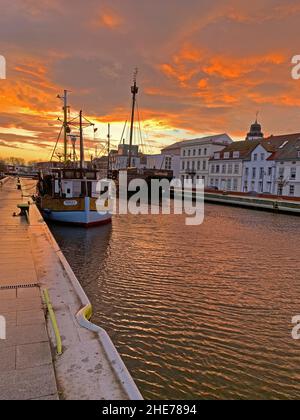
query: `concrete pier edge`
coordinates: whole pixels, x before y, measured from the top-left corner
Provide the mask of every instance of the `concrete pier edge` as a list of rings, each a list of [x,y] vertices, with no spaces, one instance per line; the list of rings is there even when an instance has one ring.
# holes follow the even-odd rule
[[[48,226],[44,220],[38,208],[33,201],[30,206],[30,213],[34,213],[38,214],[40,221],[39,223],[43,226],[44,231],[51,245],[71,283],[74,291],[81,303],[82,307],[75,316],[77,322],[80,327],[97,334],[100,343],[104,351],[108,361],[117,379],[129,400],[144,400],[139,390],[129,372],[126,366],[109,336],[107,332],[102,328],[90,322],[92,315],[92,305],[87,296],[80,283],[68,262],[51,232]],[[22,187],[22,194],[23,192],[23,185]],[[24,195],[26,191],[24,188]]]
[[[126,393],[131,400],[142,400],[143,398],[128,370],[107,332],[102,328],[89,321],[92,316],[92,305],[78,280],[69,264],[48,227],[44,221],[47,235],[52,243],[56,253],[60,260],[81,302],[83,307],[76,315],[76,319],[80,326],[98,334],[99,339],[105,351],[107,357]]]
[[[2,186],[12,178],[10,177],[6,177],[0,180],[0,186]]]

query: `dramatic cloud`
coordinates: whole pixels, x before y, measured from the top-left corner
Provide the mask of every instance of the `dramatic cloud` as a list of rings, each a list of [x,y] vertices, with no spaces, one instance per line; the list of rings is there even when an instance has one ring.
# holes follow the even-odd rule
[[[103,149],[107,123],[112,123],[114,147],[120,141],[125,122],[130,116],[130,88],[134,67],[139,67],[138,81],[140,88],[138,99],[139,113],[147,149],[157,153],[161,147],[174,141],[212,133],[227,132],[237,139],[243,138],[258,109],[265,134],[299,131],[300,82],[291,79],[291,57],[300,53],[298,44],[300,9],[299,2],[291,0],[255,0],[248,2],[233,0],[151,0],[88,0],[84,2],[77,0],[1,0],[0,31],[0,55],[5,55],[7,62],[7,80],[0,80],[0,156],[16,155],[30,159],[48,159],[58,134],[60,124],[57,119],[61,114],[62,103],[56,96],[65,89],[70,90],[71,115],[76,115],[80,109],[100,128],[95,138],[91,130],[86,132],[87,143],[92,155],[96,144]]]

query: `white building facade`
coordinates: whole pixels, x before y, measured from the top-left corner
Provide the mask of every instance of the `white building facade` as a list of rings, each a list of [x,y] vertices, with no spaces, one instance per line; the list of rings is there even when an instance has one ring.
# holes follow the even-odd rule
[[[253,192],[263,194],[276,194],[276,165],[274,161],[270,159],[272,152],[270,152],[264,147],[262,141],[252,152],[249,160],[245,160],[243,163],[243,171],[242,192]]]
[[[225,148],[220,152],[215,152],[209,163],[209,188],[216,190],[273,195],[292,197],[300,197],[300,134],[289,134],[291,135],[274,136],[261,140],[248,140],[239,142],[235,142]]]
[[[209,162],[214,153],[221,151],[228,145],[232,143],[232,139],[226,134],[222,134],[182,142],[180,148],[180,177],[182,182],[189,181],[194,186],[197,182],[197,181],[202,179],[206,188],[209,184]]]
[[[118,151],[110,153],[110,169],[113,170],[124,170],[128,168],[129,162],[129,154],[130,146],[127,144],[120,144],[118,147]],[[135,145],[132,145],[131,167],[133,167],[140,168],[141,162],[140,156],[139,153],[139,147]]]
[[[147,168],[149,169],[153,169],[166,170],[173,171],[173,176],[174,178],[178,178],[180,173],[180,157],[179,155],[163,153],[159,155],[148,155],[147,158]]]

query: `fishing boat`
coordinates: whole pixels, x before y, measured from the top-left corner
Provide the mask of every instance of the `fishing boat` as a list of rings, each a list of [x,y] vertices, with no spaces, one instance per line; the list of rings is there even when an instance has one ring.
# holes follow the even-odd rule
[[[84,144],[83,131],[84,127],[93,126],[95,125],[83,117],[82,111],[79,113],[79,123],[76,118],[69,120],[68,117],[69,108],[67,102],[67,91],[65,91],[64,96],[60,97],[64,102],[64,119],[62,128],[60,134],[64,131],[64,152],[63,156],[64,160],[58,167],[45,173],[41,172],[39,178],[37,189],[38,194],[37,199],[37,203],[45,219],[53,222],[85,227],[91,227],[111,223],[112,217],[110,191],[110,181],[107,179],[100,179],[99,171],[85,167],[84,154]],[[76,142],[77,136],[80,139],[80,158],[78,162],[76,158]],[[69,136],[72,144],[72,154],[68,153]],[[74,129],[80,131],[78,136],[72,134]],[[105,194],[105,198],[100,199],[100,195]],[[69,158],[73,156],[73,160]]]

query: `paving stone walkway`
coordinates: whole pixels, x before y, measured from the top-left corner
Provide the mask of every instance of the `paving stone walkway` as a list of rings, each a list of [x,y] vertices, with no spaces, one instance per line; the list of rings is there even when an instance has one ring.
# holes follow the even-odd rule
[[[6,340],[0,339],[0,400],[58,399],[57,387],[45,317],[43,304],[39,287],[29,238],[27,221],[19,217],[13,217],[13,213],[17,211],[16,207],[18,203],[22,202],[21,192],[17,190],[15,180],[11,180],[0,189],[0,287],[0,314],[6,321]]]

